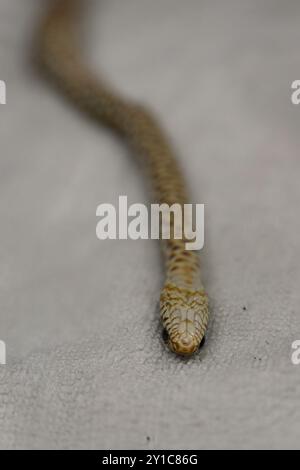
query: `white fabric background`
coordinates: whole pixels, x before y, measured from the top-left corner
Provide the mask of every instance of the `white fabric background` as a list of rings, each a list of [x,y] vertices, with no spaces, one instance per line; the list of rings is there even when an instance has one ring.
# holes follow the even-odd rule
[[[147,201],[145,186],[127,148],[113,134],[87,120],[39,77],[31,63],[33,33],[46,4],[44,0],[0,0],[0,79],[7,81],[7,106],[0,106],[0,338],[7,343],[7,366],[0,366],[0,448],[262,448],[299,448],[299,419],[300,368],[291,364],[291,342],[300,338],[299,306],[300,302],[299,231],[300,109],[290,103],[291,81],[299,79],[300,5],[296,0],[186,0],[110,0],[83,2],[87,8],[82,17],[82,45],[88,60],[98,73],[104,72],[127,95],[149,104],[160,116],[186,169],[194,202],[206,203],[206,243],[202,256],[204,282],[211,298],[212,315],[205,348],[190,361],[180,360],[166,350],[161,341],[157,302],[163,278],[157,242],[99,241],[95,238],[96,206],[102,202],[116,202],[119,194],[127,194],[131,203]]]

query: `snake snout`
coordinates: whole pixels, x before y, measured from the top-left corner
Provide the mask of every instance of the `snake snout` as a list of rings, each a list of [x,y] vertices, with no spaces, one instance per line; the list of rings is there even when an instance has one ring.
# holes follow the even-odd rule
[[[184,333],[177,337],[169,340],[169,346],[172,351],[180,355],[187,356],[189,356],[196,352],[199,346],[199,342],[197,340],[194,336],[187,333]]]

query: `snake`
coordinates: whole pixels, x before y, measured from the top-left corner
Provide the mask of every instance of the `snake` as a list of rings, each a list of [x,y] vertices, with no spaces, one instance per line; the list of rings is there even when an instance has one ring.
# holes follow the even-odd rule
[[[39,24],[36,41],[36,60],[45,77],[49,78],[77,107],[102,125],[112,129],[126,142],[140,161],[156,203],[169,205],[178,204],[183,208],[189,200],[187,186],[183,172],[170,142],[156,116],[144,105],[125,98],[108,82],[93,71],[84,61],[78,39],[78,21],[83,0],[52,0]],[[209,300],[201,280],[199,256],[199,252],[186,249],[186,238],[183,232],[182,238],[175,238],[172,228],[175,222],[171,219],[171,236],[167,239],[160,239],[165,278],[161,289],[159,302],[161,319],[166,342],[170,350],[180,356],[192,356],[204,342],[209,318]]]

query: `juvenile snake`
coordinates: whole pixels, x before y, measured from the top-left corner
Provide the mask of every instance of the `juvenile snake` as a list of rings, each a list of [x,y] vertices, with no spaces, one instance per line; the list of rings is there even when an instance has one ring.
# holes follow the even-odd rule
[[[43,69],[75,104],[99,122],[112,128],[125,137],[137,155],[141,158],[153,190],[155,201],[160,204],[165,203],[169,205],[177,203],[183,206],[188,200],[185,182],[170,145],[155,117],[148,110],[141,106],[126,100],[100,79],[95,77],[82,60],[77,41],[76,20],[78,0],[52,0],[50,8],[40,28],[37,40],[38,48],[38,60]],[[208,321],[208,298],[201,283],[198,252],[186,251],[185,246],[186,240],[183,234],[182,239],[161,240],[165,263],[166,279],[160,295],[160,309],[162,322],[168,337],[169,349],[180,355],[191,355],[197,350],[203,340]]]

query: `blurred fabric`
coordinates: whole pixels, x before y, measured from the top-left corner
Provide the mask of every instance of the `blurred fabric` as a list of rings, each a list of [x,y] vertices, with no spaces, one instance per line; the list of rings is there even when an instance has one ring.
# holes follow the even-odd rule
[[[0,445],[2,449],[177,448],[299,448],[300,416],[300,367],[291,365],[292,341],[300,339],[299,190],[300,107],[291,104],[291,83],[299,78],[300,4],[295,0],[200,0],[125,0],[83,1],[79,42],[88,63],[126,95],[150,106],[159,116],[171,139],[190,183],[192,201],[206,204],[206,241],[202,255],[203,279],[211,300],[211,319],[204,349],[191,360],[181,360],[167,351],[162,341],[157,303],[163,276],[158,244],[154,241],[99,241],[96,237],[96,206],[103,202],[117,203],[119,195],[128,195],[129,203],[149,201],[145,183],[129,149],[114,134],[84,117],[40,76],[34,65],[35,31],[48,2],[37,0],[2,0],[0,6],[0,78],[7,84],[7,105],[0,105],[0,339],[7,343],[7,365],[0,367]]]

